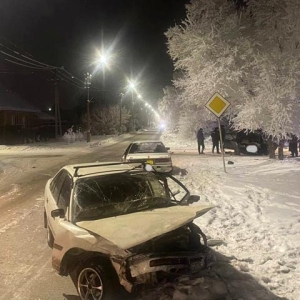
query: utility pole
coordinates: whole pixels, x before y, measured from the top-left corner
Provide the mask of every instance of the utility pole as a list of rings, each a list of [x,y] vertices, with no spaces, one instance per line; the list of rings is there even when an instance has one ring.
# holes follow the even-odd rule
[[[53,79],[50,80],[53,81],[54,85],[55,99],[54,103],[55,109],[55,138],[57,139],[62,136],[62,132],[61,119],[59,102],[58,83],[59,79],[57,77],[57,71],[55,68],[55,75]]]
[[[119,133],[121,136],[122,132],[122,102],[124,95],[123,93],[120,93],[120,124]]]
[[[91,138],[91,130],[90,113],[90,106],[89,91],[91,83],[92,74],[91,74],[87,72],[85,75],[85,87],[87,90],[87,124],[87,142],[90,142]]]

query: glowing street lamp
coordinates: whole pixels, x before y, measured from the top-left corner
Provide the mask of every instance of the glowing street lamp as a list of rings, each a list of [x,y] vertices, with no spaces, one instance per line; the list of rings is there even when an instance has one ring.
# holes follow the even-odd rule
[[[96,58],[93,64],[97,66],[97,68],[104,67],[102,66],[108,67],[112,57],[111,53],[103,51],[101,53],[98,49],[97,51]]]
[[[128,87],[130,91],[131,89],[132,93],[136,88],[136,82],[132,80],[129,80],[129,82]]]
[[[107,65],[108,63],[108,57],[105,55],[101,55],[101,56],[98,60],[98,62],[102,65]]]

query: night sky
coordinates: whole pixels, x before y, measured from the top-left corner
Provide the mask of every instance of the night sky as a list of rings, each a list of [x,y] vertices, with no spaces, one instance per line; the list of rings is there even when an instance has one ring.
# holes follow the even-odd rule
[[[90,65],[95,55],[96,48],[111,47],[114,57],[110,70],[105,71],[105,81],[104,88],[113,94],[118,94],[126,84],[126,76],[131,76],[139,79],[139,90],[147,101],[154,103],[162,94],[162,88],[171,82],[173,66],[169,57],[166,53],[166,40],[164,33],[168,28],[185,17],[185,6],[188,0],[113,0],[107,1],[90,0],[0,0],[0,35],[15,43],[20,51],[27,51],[40,61],[57,66],[63,66],[69,71],[84,80],[84,73],[93,69]],[[54,75],[49,72],[43,75],[30,74],[30,70],[19,72],[22,67],[4,63],[3,54],[0,58],[1,80],[28,100],[43,109],[52,104],[53,89],[48,79]],[[60,85],[60,92],[62,100],[62,106],[71,107],[84,91],[65,83]],[[93,77],[93,85],[101,88],[103,75],[101,72]],[[23,74],[2,73],[8,70]]]

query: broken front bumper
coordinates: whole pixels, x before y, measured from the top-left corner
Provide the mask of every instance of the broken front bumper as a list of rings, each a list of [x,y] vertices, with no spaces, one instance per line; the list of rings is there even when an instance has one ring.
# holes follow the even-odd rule
[[[145,283],[147,280],[147,276],[143,276],[150,273],[163,272],[170,274],[175,275],[189,274],[198,272],[206,267],[206,259],[207,255],[204,253],[195,253],[177,252],[170,254],[155,254],[139,255],[131,257],[127,260],[127,265],[129,268],[131,276],[135,279],[137,283]]]

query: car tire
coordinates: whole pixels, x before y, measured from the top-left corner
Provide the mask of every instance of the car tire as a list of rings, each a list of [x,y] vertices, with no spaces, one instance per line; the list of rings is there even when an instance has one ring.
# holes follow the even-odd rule
[[[48,246],[52,249],[54,244],[54,237],[50,228],[49,227],[48,223],[47,226],[47,242]]]
[[[73,272],[71,272],[70,276],[76,288],[81,300],[89,299],[106,300],[112,300],[116,299],[116,294],[120,287],[120,284],[116,274],[113,268],[107,260],[101,259],[93,258],[95,259],[90,259],[79,264]]]
[[[240,149],[238,144],[237,143],[234,150],[234,154],[236,155],[240,155]]]

